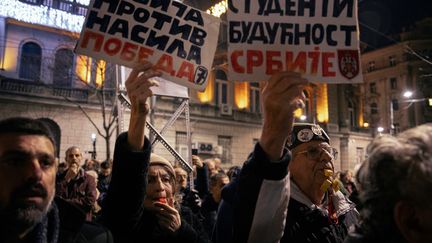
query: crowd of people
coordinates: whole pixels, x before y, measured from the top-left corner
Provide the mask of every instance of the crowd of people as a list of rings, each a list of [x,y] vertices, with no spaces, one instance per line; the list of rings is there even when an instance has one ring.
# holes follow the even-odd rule
[[[146,102],[152,95],[151,87],[159,85],[153,78],[162,74],[147,63],[142,63],[132,70],[126,82],[126,87],[131,103],[131,114],[128,131],[117,137],[113,161],[85,160],[79,147],[74,146],[67,149],[62,164],[55,156],[55,142],[49,129],[40,121],[29,118],[11,118],[0,121],[0,242],[181,242],[189,243],[200,242],[258,242],[333,242],[432,242],[432,209],[428,192],[432,187],[432,125],[422,125],[394,136],[385,135],[375,138],[368,148],[367,158],[354,175],[352,171],[335,171],[334,162],[338,154],[325,130],[316,124],[294,123],[294,111],[305,104],[303,91],[308,82],[295,72],[279,72],[264,83],[261,91],[263,114],[263,126],[260,138],[243,165],[222,169],[220,158],[203,159],[196,155],[192,157],[193,173],[189,174],[180,166],[152,152],[151,142],[145,136],[145,124],[149,108]]]

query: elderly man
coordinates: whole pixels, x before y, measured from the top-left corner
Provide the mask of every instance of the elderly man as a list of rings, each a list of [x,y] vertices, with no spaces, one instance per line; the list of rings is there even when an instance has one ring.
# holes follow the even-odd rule
[[[360,189],[360,201],[363,206],[361,213],[362,219],[361,224],[351,236],[345,242],[350,243],[377,242],[404,242],[411,243],[432,242],[432,197],[430,193],[432,189],[432,124],[427,124],[416,127],[401,133],[396,137],[385,135],[376,138],[368,147],[368,158],[361,166],[356,176]]]
[[[305,83],[298,73],[282,72],[274,76],[264,84],[262,91],[262,106],[264,110],[264,119],[261,137],[254,150],[245,163],[239,177],[238,186],[232,188],[236,189],[234,204],[233,242],[343,242],[349,227],[356,223],[358,214],[352,204],[339,192],[332,190],[333,162],[336,152],[329,144],[329,137],[320,127],[313,124],[296,124],[293,129],[294,110],[303,105],[302,91]],[[284,148],[288,141],[289,147]],[[290,175],[287,173],[289,164]]]
[[[338,190],[338,186],[332,178],[334,171],[333,162],[337,154],[336,150],[330,146],[330,139],[324,130],[317,125],[311,124],[294,124],[291,141],[288,146],[291,151],[293,158],[289,165],[289,170],[291,174],[291,192],[288,210],[288,215],[283,239],[285,239],[290,242],[298,242],[309,238],[309,242],[342,242],[346,236],[349,228],[357,223],[358,214],[353,203],[346,199],[344,195]]]
[[[68,168],[64,173],[60,174],[57,179],[57,190],[56,194],[60,197],[76,206],[86,213],[86,219],[90,222],[92,219],[92,211],[95,204],[97,198],[96,183],[95,179],[85,173],[84,169],[82,169],[83,163],[83,159],[82,154],[79,148],[74,145],[66,150],[65,158]]]
[[[55,144],[50,132],[40,121],[26,118],[10,118],[0,122],[0,242],[48,242],[52,243],[61,242],[112,242],[110,232],[99,226],[85,222],[85,215],[78,209],[65,201],[58,198],[54,200],[57,163],[55,156]]]

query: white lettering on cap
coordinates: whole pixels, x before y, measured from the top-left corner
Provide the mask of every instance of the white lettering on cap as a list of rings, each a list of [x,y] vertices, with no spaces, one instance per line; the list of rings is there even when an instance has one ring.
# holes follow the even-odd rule
[[[311,125],[312,132],[316,135],[320,136],[322,135],[322,131],[319,125],[313,125],[312,127]]]

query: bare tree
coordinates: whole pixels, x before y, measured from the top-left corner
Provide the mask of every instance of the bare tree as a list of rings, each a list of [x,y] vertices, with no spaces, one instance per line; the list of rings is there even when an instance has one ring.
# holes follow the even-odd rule
[[[50,65],[53,69],[53,87],[68,88],[72,89],[81,88],[87,91],[87,103],[97,103],[100,107],[102,119],[102,124],[97,124],[82,105],[82,99],[72,99],[66,95],[62,95],[64,99],[76,105],[87,118],[94,127],[99,135],[105,140],[106,152],[106,160],[111,159],[111,138],[115,131],[117,131],[118,123],[117,98],[116,91],[117,82],[116,81],[117,74],[115,65],[107,63],[102,60],[96,60],[92,58],[84,56],[75,56],[69,49],[57,50],[54,61],[54,65]]]

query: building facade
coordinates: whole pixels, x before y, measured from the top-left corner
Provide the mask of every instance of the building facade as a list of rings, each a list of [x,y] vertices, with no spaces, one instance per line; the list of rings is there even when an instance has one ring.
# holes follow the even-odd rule
[[[61,158],[68,147],[74,145],[80,146],[84,152],[93,152],[91,133],[99,134],[93,123],[98,127],[102,135],[106,134],[102,125],[119,126],[113,131],[108,147],[101,134],[97,136],[96,150],[98,159],[104,160],[106,152],[112,155],[115,137],[118,133],[127,129],[129,118],[128,110],[117,104],[116,98],[117,85],[121,80],[121,69],[102,61],[76,55],[73,51],[85,14],[86,1],[52,0],[2,0],[0,4],[0,82],[0,119],[15,116],[27,116],[46,120],[56,132]],[[219,36],[219,46],[208,86],[204,92],[189,91],[192,144],[203,158],[220,157],[225,167],[242,164],[260,136],[262,117],[260,102],[260,83],[234,82],[227,79],[226,44],[226,26],[222,24]],[[339,150],[339,157],[335,163],[335,170],[352,169],[365,158],[367,144],[373,139],[371,129],[374,125],[366,111],[370,101],[364,95],[369,83],[362,85],[313,84],[304,91],[307,98],[305,108],[296,112],[297,122],[317,122],[330,134],[332,146]],[[181,103],[182,98],[158,97],[152,102],[154,107],[150,119],[157,129],[162,129]],[[184,114],[163,134],[165,138],[184,158],[188,152],[187,143],[187,131]],[[154,151],[170,159],[174,159],[159,142],[154,146]],[[208,3],[203,7],[195,0],[193,5],[204,10],[210,7]],[[103,94],[105,105],[101,106],[101,94]],[[110,114],[121,119],[110,120]],[[372,125],[368,129],[363,125],[368,122]],[[365,73],[365,79],[369,80],[369,73]],[[102,106],[107,113],[101,112]]]
[[[364,98],[364,122],[375,132],[378,127],[382,127],[384,133],[397,133],[420,124],[432,121],[432,110],[428,100],[432,97],[432,49],[432,18],[417,22],[416,26],[400,34],[398,43],[376,50],[368,52],[362,55],[362,62],[364,79],[364,83],[361,88],[362,95]],[[404,97],[405,91],[412,91],[412,97]]]

